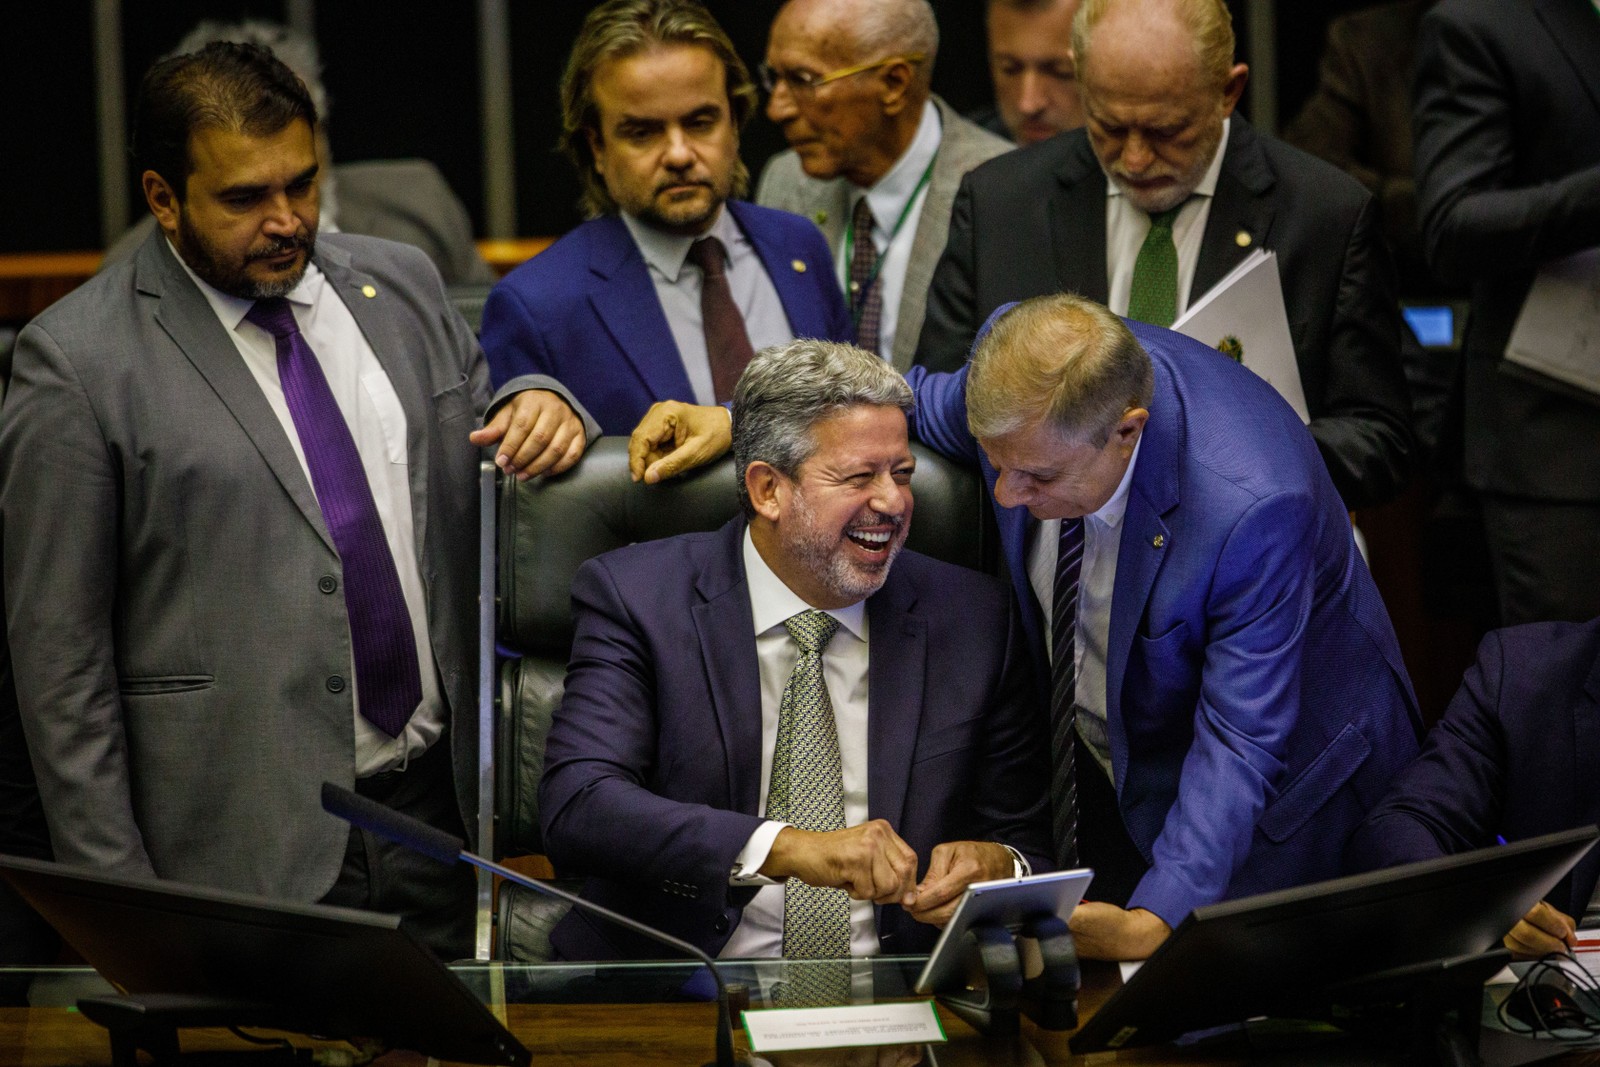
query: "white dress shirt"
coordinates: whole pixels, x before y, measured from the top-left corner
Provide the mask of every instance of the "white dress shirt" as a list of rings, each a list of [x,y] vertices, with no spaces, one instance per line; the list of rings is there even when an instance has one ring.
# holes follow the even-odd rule
[[[355,773],[359,777],[401,767],[431,746],[443,732],[446,716],[427,626],[426,602],[418,563],[410,490],[405,413],[390,380],[342,299],[313,262],[298,285],[287,296],[303,337],[314,352],[357,447],[396,568],[411,623],[421,677],[422,700],[400,736],[391,738],[361,716],[353,660],[348,674],[355,713]],[[279,379],[275,341],[271,334],[244,319],[255,302],[221,292],[199,278],[168,243],[169,248],[202,293],[229,335],[284,430],[306,476],[308,487],[312,484],[303,449]]]
[[[1130,203],[1113,181],[1107,177],[1106,241],[1109,296],[1107,306],[1118,315],[1126,315],[1130,299],[1133,272],[1138,253],[1151,227],[1150,216]],[[1173,239],[1178,258],[1178,287],[1176,313],[1180,317],[1188,308],[1194,276],[1209,212],[1227,145],[1231,118],[1224,121],[1218,148],[1200,183],[1182,207],[1173,225]]]
[[[666,233],[624,213],[622,218],[648,266],[649,273],[697,403],[710,406],[716,403],[708,354],[705,342],[701,300],[704,275],[699,267],[685,263],[692,243],[699,238]],[[717,220],[704,236],[718,237],[727,252],[725,270],[733,300],[743,318],[753,351],[792,340],[794,335],[779,296],[756,250],[725,207],[719,208]]]
[[[840,745],[846,826],[857,826],[868,821],[868,634],[865,601],[827,613],[841,624],[822,655],[824,679],[834,713]],[[744,536],[743,559],[753,618],[761,688],[762,745],[759,810],[766,810],[782,695],[799,656],[799,648],[782,623],[790,617],[812,608],[784,583],[763,560],[747,529]],[[721,957],[781,957],[785,893],[782,885],[757,873],[784,823],[768,822],[759,827],[739,855],[729,881],[736,885],[763,885],[743,911],[742,919],[721,951]],[[878,942],[872,901],[850,901],[851,954],[858,957],[878,954]]]
[[[1077,731],[1101,767],[1110,775],[1111,762],[1106,730],[1107,702],[1106,656],[1122,520],[1126,510],[1128,494],[1142,439],[1141,435],[1114,495],[1098,510],[1084,519],[1084,552],[1080,568],[1075,649],[1077,703],[1083,712],[1076,719]],[[1046,649],[1052,649],[1054,585],[1061,519],[1038,522],[1026,556],[1029,583],[1042,609]]]
[[[878,352],[884,359],[891,359],[898,322],[898,310],[903,296],[905,278],[929,185],[921,180],[933,162],[942,141],[942,126],[936,107],[926,101],[914,139],[898,161],[869,191],[852,186],[848,206],[852,218],[858,202],[865,195],[874,217],[872,237],[882,263],[878,274],[881,296]],[[848,298],[853,242],[841,242],[837,265],[842,289]],[[906,217],[891,241],[891,233],[904,212]]]

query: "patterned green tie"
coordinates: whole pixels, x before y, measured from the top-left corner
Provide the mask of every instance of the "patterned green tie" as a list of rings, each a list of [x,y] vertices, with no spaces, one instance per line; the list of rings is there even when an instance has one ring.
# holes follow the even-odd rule
[[[801,651],[781,698],[766,817],[812,831],[838,830],[845,826],[841,758],[836,723],[824,680],[822,653],[840,625],[830,614],[810,609],[785,620],[785,626]],[[850,956],[849,897],[843,889],[810,886],[792,877],[785,883],[783,957],[803,959],[842,959]],[[837,994],[837,976],[829,976],[824,990],[792,989],[783,999],[788,1003],[815,1002]],[[848,990],[848,972],[843,976]]]
[[[1177,316],[1178,259],[1172,233],[1172,227],[1182,204],[1151,217],[1151,226],[1135,260],[1127,318],[1164,327],[1170,326]]]

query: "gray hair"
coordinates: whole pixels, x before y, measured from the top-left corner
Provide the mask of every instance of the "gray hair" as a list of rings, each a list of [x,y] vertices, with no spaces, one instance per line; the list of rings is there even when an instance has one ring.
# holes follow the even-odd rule
[[[895,406],[909,416],[914,404],[912,391],[901,374],[878,356],[851,345],[823,340],[799,339],[762,350],[749,363],[736,386],[732,406],[732,433],[739,504],[747,518],[755,514],[745,483],[745,472],[752,462],[764,462],[792,480],[817,447],[812,430],[817,423],[853,406]]]
[[[312,37],[279,23],[257,19],[249,19],[238,22],[205,18],[184,36],[168,57],[200,52],[206,45],[216,42],[227,42],[252,44],[268,49],[303,81],[321,120],[327,122],[327,94],[321,79],[322,68],[317,44]]]
[[[936,17],[928,0],[874,0],[862,7],[856,18],[854,36],[864,53],[861,59],[882,58],[897,54],[922,53],[928,57],[924,67],[930,74],[939,44],[939,32]]]
[[[969,370],[967,397],[968,429],[978,439],[1001,437],[1043,422],[1064,440],[1103,446],[1120,419],[1130,408],[1150,406],[1154,379],[1150,357],[1123,321],[1104,306],[1072,293],[1059,293],[1025,300],[1004,312],[975,347]]]

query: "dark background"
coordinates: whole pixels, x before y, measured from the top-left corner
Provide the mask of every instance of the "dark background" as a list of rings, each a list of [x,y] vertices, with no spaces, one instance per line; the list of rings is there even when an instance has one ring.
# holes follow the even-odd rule
[[[330,105],[330,134],[336,162],[420,156],[436,162],[466,204],[482,236],[484,209],[475,4],[466,2],[374,4],[324,0],[315,9]],[[0,252],[101,248],[90,0],[58,2],[9,5],[0,22],[0,184]],[[556,87],[567,50],[588,7],[582,0],[512,0],[510,21],[518,230],[521,235],[559,234],[577,222],[575,177],[553,148],[558,130]],[[286,18],[283,0],[124,0],[122,55],[130,104],[144,70],[202,18]],[[960,111],[983,105],[991,100],[984,54],[983,0],[933,0],[941,25],[942,41],[934,86]],[[1278,5],[1279,118],[1290,119],[1313,87],[1326,22],[1371,0],[1295,0]],[[752,67],[762,57],[767,27],[780,0],[709,0],[708,4]],[[783,142],[777,130],[758,113],[745,132],[743,150],[753,173]],[[1232,0],[1241,60],[1250,60],[1242,0]],[[134,220],[145,211],[130,170],[127,185]]]

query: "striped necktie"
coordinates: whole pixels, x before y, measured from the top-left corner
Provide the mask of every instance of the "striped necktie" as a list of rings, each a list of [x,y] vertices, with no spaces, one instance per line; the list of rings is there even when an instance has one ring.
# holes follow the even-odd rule
[[[1075,647],[1080,572],[1084,548],[1083,519],[1061,519],[1052,608],[1052,671],[1051,732],[1053,837],[1058,868],[1077,867],[1077,798],[1075,721],[1077,713]]]

